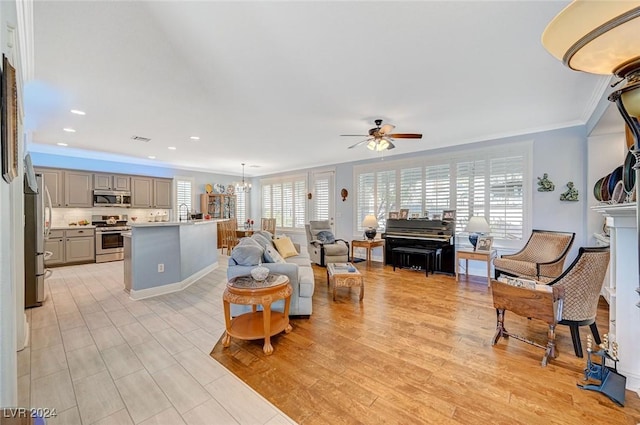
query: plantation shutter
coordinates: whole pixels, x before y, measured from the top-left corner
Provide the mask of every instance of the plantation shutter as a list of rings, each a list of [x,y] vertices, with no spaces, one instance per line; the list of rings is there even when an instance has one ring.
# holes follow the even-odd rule
[[[490,159],[490,186],[489,211],[491,234],[496,237],[508,239],[523,239],[524,213],[524,195],[523,184],[525,168],[524,156],[519,155],[510,157]]]
[[[193,212],[192,198],[193,194],[193,184],[192,180],[186,179],[180,179],[176,178],[176,210],[178,215],[181,208],[179,208],[182,204],[186,204],[189,212]],[[183,214],[184,216],[184,209]]]
[[[272,184],[272,217],[276,219],[276,227],[285,227],[283,219],[282,202],[282,184]]]
[[[414,214],[419,214],[419,218],[423,216],[423,199],[422,194],[423,190],[422,167],[417,167],[413,168],[408,168],[400,170],[400,209],[409,209],[409,218]]]
[[[304,227],[306,220],[306,176],[302,175],[291,176],[275,179],[268,179],[261,181],[262,193],[262,218],[276,218],[276,227],[282,230],[292,229],[296,228],[300,229]]]
[[[451,186],[450,175],[450,166],[447,162],[446,164],[431,165],[425,166],[425,207],[430,217],[434,214],[442,214],[442,210],[450,208],[450,190]]]
[[[236,195],[236,216],[237,222],[241,225],[245,222],[247,218],[246,197],[246,192],[237,192]]]
[[[473,216],[486,216],[488,212],[486,210],[486,193],[487,169],[485,160],[478,160],[474,161],[457,162],[456,177],[456,232],[463,232],[469,220]]]
[[[293,182],[287,182],[282,184],[283,192],[282,190],[283,213],[283,227],[293,227],[294,218],[293,201]]]
[[[306,184],[304,180],[298,180],[294,182],[294,204],[295,208],[294,212],[294,228],[304,229],[305,223],[306,194]]]
[[[381,171],[376,173],[376,202],[378,211],[383,211],[383,221],[386,229],[386,219],[389,211],[398,211],[396,183],[396,170],[389,170],[387,171]],[[379,227],[383,228],[383,225],[379,220]],[[365,230],[361,228],[361,221],[359,230]]]
[[[314,214],[315,220],[329,220],[329,179],[316,179],[315,182],[314,192],[315,202],[315,209]]]
[[[262,190],[262,216],[266,218],[273,218],[272,209],[272,199],[271,192],[272,188],[270,184],[261,184]]]
[[[384,227],[384,219],[386,215],[386,211],[381,211],[376,207],[375,190],[375,173],[361,173],[357,177],[357,196],[356,219],[356,227],[359,231],[363,231],[362,222],[367,214],[373,214],[377,216],[380,227]]]

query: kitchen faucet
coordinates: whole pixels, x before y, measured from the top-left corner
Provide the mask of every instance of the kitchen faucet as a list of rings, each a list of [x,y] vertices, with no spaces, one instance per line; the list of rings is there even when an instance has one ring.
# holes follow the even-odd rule
[[[179,205],[178,210],[179,221],[183,221],[181,211],[181,210],[184,205],[186,212],[186,216],[185,220],[188,221],[189,221],[189,212],[188,205],[185,203],[183,203]]]

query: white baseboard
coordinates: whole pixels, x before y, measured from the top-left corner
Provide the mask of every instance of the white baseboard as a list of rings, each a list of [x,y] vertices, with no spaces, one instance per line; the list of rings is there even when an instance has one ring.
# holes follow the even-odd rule
[[[620,373],[626,377],[626,389],[628,390],[635,391],[640,397],[640,376],[618,368],[619,373]]]
[[[129,296],[131,300],[139,300],[154,297],[160,295],[171,293],[183,290],[212,271],[218,268],[219,265],[217,261],[211,265],[204,268],[183,280],[179,282],[172,283],[150,288],[138,290],[131,289]]]

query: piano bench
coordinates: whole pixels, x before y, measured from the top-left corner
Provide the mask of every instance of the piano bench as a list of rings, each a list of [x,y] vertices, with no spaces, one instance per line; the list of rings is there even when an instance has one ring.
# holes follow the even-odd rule
[[[425,270],[427,277],[430,269],[433,275],[436,258],[436,251],[431,249],[406,247],[397,247],[392,249],[392,255],[393,269],[395,272],[396,266],[403,267],[410,263],[410,259],[411,255],[419,255],[424,256],[425,262]],[[398,259],[400,260],[398,265]]]

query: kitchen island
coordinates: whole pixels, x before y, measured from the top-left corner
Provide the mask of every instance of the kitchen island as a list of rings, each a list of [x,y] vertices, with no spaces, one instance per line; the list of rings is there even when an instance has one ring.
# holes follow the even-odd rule
[[[182,290],[218,267],[217,234],[217,220],[192,220],[180,222],[163,222],[131,223],[131,234],[124,234],[124,274],[125,288],[129,293],[131,299],[141,299]]]

